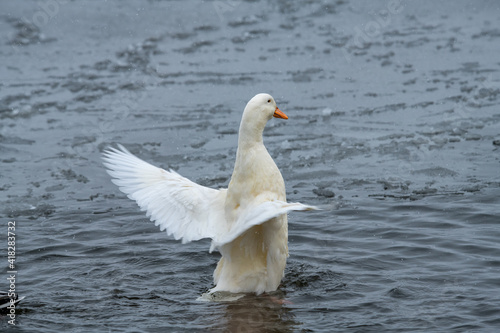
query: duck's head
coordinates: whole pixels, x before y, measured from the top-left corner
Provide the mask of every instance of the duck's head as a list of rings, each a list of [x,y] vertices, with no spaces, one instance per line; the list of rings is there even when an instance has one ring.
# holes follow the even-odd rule
[[[262,133],[267,122],[273,117],[285,119],[289,119],[276,105],[274,98],[270,94],[261,93],[253,97],[247,104],[244,110],[240,128],[240,135],[239,133],[240,144],[256,142],[262,142]]]
[[[247,118],[247,121],[252,121],[251,119],[257,123],[265,123],[273,117],[285,119],[289,119],[288,118],[285,113],[284,113],[278,108],[274,99],[271,95],[265,93],[261,93],[254,96],[247,104],[244,111],[244,117]]]

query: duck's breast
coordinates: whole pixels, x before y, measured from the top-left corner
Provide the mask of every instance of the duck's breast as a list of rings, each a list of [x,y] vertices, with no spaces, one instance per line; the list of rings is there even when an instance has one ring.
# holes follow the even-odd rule
[[[245,152],[238,150],[234,171],[229,185],[226,203],[226,209],[230,209],[248,205],[264,193],[269,193],[267,200],[279,200],[286,201],[286,196],[284,180],[278,168],[266,149],[263,145],[244,150]]]

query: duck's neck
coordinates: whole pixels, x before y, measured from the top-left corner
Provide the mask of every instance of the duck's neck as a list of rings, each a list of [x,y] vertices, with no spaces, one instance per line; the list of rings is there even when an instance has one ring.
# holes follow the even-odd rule
[[[263,146],[263,131],[266,124],[267,120],[263,119],[261,120],[253,119],[252,122],[249,122],[244,115],[241,122],[239,130],[238,145],[238,150],[258,146]]]

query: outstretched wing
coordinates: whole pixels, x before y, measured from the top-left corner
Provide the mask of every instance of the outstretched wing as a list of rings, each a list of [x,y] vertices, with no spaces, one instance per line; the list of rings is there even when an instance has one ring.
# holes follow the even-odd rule
[[[210,252],[223,245],[231,242],[253,226],[259,225],[264,223],[275,217],[282,215],[294,210],[296,211],[317,210],[317,207],[306,205],[299,203],[289,203],[277,200],[267,201],[245,210],[238,218],[234,224],[230,228],[224,232],[216,234],[212,241]]]
[[[154,166],[136,157],[122,146],[118,145],[119,149],[109,148],[104,153],[103,160],[109,174],[113,177],[112,181],[131,199],[136,201],[140,207],[161,230],[166,230],[169,235],[173,235],[175,239],[182,239],[182,244],[203,238],[214,238],[217,228],[217,222],[224,221],[224,205],[227,189],[216,190],[199,185],[181,176],[172,170],[168,171]]]

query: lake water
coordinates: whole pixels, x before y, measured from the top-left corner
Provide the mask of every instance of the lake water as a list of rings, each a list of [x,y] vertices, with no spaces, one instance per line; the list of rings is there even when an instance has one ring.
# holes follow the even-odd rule
[[[16,222],[16,291],[27,298],[18,305],[14,328],[5,315],[0,318],[0,332],[496,332],[500,327],[500,4],[496,1],[204,1],[5,1],[0,1],[0,203],[2,271],[0,289],[8,290],[7,222]],[[198,297],[212,287],[212,274],[220,254],[208,253],[209,239],[183,245],[161,232],[111,183],[99,156],[106,146],[119,142],[139,157],[163,168],[172,168],[189,179],[213,188],[226,187],[233,168],[240,115],[247,101],[258,92],[270,92],[290,119],[269,121],[264,139],[286,182],[288,200],[327,207],[321,211],[289,214],[289,260],[282,284],[276,293],[224,303],[196,301]]]

